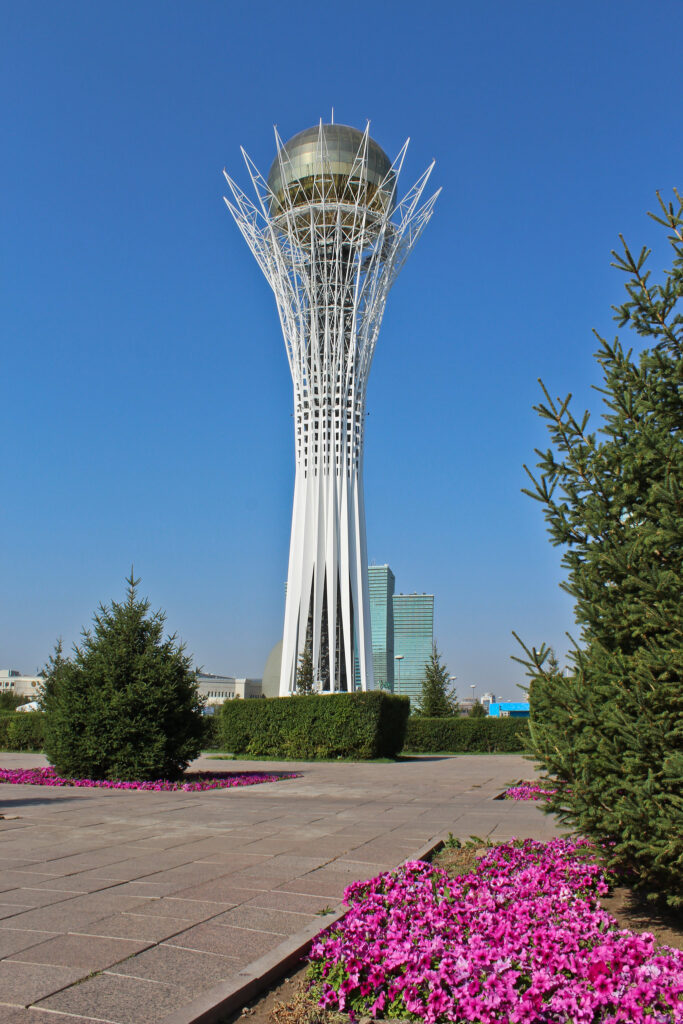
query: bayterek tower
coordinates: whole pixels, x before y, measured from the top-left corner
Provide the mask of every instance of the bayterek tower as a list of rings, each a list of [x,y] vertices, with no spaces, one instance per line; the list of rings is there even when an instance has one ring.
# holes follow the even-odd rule
[[[225,201],[275,295],[293,383],[296,467],[279,695],[295,693],[298,662],[307,645],[311,651],[316,688],[324,692],[352,692],[358,679],[363,690],[373,689],[372,657],[363,486],[363,447],[367,381],[389,290],[431,214],[438,193],[422,201],[433,163],[400,201],[397,197],[398,180],[407,148],[406,142],[393,163],[366,130],[322,122],[283,143],[276,130],[277,154],[266,180],[242,149],[256,198],[249,198],[226,173],[232,198]]]

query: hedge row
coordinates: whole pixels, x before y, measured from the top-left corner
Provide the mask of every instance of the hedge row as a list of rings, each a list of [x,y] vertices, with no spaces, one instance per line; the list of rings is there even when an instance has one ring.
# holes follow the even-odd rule
[[[217,710],[213,715],[208,715],[204,716],[205,734],[203,745],[204,749],[209,750],[220,750],[219,727],[219,715]]]
[[[410,699],[374,691],[352,693],[231,701],[223,704],[218,717],[218,736],[221,749],[237,754],[302,759],[350,757],[362,760],[396,756],[403,747]]]
[[[376,691],[369,693],[230,701],[213,715],[205,718],[206,735],[204,746],[208,749],[219,749],[238,754],[306,759],[348,757],[363,759],[396,756],[401,750],[425,752],[517,752],[522,750],[528,733],[528,720],[509,718],[408,718],[408,699]],[[45,714],[40,712],[22,713],[0,711],[0,751],[42,751],[44,742]]]
[[[22,712],[4,711],[0,709],[0,750],[17,752],[24,751],[42,751],[45,737],[45,714],[41,712]],[[218,749],[219,745],[218,732],[218,716],[206,716],[204,720],[206,733],[203,745],[205,749]]]
[[[495,753],[518,752],[523,750],[528,733],[528,723],[527,719],[505,718],[433,718],[411,717],[408,722],[404,749],[408,751],[431,752],[482,752]]]
[[[41,712],[0,712],[0,750],[11,751],[42,751],[45,735],[45,714]]]

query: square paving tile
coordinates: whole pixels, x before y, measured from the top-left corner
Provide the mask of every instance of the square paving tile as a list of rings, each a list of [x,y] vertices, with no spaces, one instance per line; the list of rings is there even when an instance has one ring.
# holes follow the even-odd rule
[[[198,921],[191,918],[178,918],[158,916],[129,914],[124,913],[104,918],[84,926],[78,934],[114,938],[145,940],[149,942],[159,942],[193,926]]]
[[[244,965],[258,958],[283,941],[282,934],[250,930],[242,928],[215,925],[212,921],[196,926],[168,940],[166,945],[203,952],[215,953],[227,957],[232,957],[239,961],[240,965]]]
[[[332,905],[336,904],[338,900],[330,899],[316,895],[287,892],[278,890],[273,892],[259,894],[248,902],[245,906],[294,912],[301,915],[313,916]]]
[[[328,902],[339,902],[342,898],[344,890],[349,880],[344,876],[328,876],[316,877],[316,872],[289,881],[277,887],[278,891],[326,897]]]
[[[6,957],[57,936],[58,932],[49,932],[22,930],[0,930],[0,959]]]
[[[48,880],[53,876],[44,872],[39,873],[35,872],[19,871],[10,869],[3,871],[0,877],[0,894],[5,891],[33,884],[40,881]]]
[[[88,969],[87,973],[97,970],[102,970],[146,948],[150,943],[137,939],[120,939],[87,935],[66,934],[15,953],[3,962],[19,962],[39,965],[41,964]]]
[[[25,1019],[26,1024],[101,1024],[101,1019],[70,1014],[56,1013],[53,1011],[41,1010],[34,1006],[23,1012],[28,1015]],[[23,1020],[16,1024],[25,1024]]]
[[[241,965],[239,959],[193,950],[162,945],[146,951],[135,956],[111,969],[108,973],[168,983],[169,979],[173,979],[192,995],[201,992],[239,971]]]
[[[143,900],[126,896],[95,893],[71,898],[52,905],[22,912],[0,922],[0,927],[53,931],[79,931],[89,922],[137,907]]]
[[[36,908],[58,903],[69,896],[61,891],[48,891],[37,888],[17,888],[0,893],[0,902],[3,906],[14,905],[30,908]]]
[[[140,916],[183,918],[189,920],[193,924],[201,922],[225,910],[228,906],[206,901],[198,901],[167,897],[159,899],[150,899],[130,913]]]
[[[62,892],[78,894],[86,894],[112,887],[115,881],[103,875],[103,869],[76,873],[58,877],[54,877],[38,884],[36,888],[46,891]],[[27,882],[26,886],[32,884]]]
[[[203,882],[199,884],[191,884],[177,889],[171,896],[175,899],[179,899],[199,901],[204,901],[234,905],[247,900],[253,893],[253,888],[244,884],[240,886],[237,882],[233,881],[232,876]]]
[[[24,906],[15,903],[5,904],[0,901],[0,921],[13,918],[18,914],[24,911],[32,909],[30,905]],[[0,894],[0,899],[3,894]]]
[[[0,1004],[0,1021],[4,1024],[45,1024],[44,1020],[39,1022],[34,1014],[30,1009]],[[52,1024],[59,1024],[56,1021]]]
[[[12,1005],[26,1006],[63,988],[84,977],[89,973],[86,969],[57,966],[41,966],[12,962],[3,959],[0,963],[0,1004],[5,1003]]]
[[[313,915],[280,910],[243,905],[229,910],[212,919],[212,923],[223,926],[225,925],[280,934],[287,937],[303,928]],[[321,922],[321,928],[325,926]]]
[[[104,973],[88,979],[81,984],[71,987],[42,1000],[36,1008],[59,1011],[65,1014],[86,1016],[91,1015],[96,1019],[119,1024],[158,1024],[174,1010],[188,1001],[186,991],[176,986]],[[45,1014],[45,1024],[49,1024],[49,1015]]]

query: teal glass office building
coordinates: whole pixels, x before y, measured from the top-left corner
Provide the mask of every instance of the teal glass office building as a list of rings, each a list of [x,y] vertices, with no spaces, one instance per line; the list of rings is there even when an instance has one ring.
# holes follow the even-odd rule
[[[395,594],[392,599],[394,627],[394,693],[410,696],[413,705],[420,696],[425,667],[433,649],[434,596],[427,594]],[[402,654],[400,665],[395,659]]]
[[[395,585],[395,577],[388,565],[368,567],[373,669],[375,687],[394,691],[394,620],[393,601]]]
[[[420,696],[425,666],[433,649],[434,596],[429,594],[395,594],[395,576],[388,565],[368,567],[373,668],[375,687],[387,689],[395,693],[410,696],[414,704]],[[356,658],[356,688],[361,687],[358,663]],[[400,663],[395,659],[401,654]]]

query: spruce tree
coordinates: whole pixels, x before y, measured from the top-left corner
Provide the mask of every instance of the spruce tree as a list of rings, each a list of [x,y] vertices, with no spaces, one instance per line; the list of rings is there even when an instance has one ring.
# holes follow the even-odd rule
[[[165,615],[160,611],[149,615],[150,601],[137,598],[138,582],[130,571],[126,601],[108,606],[100,605],[91,630],[83,630],[81,646],[75,646],[73,659],[64,659],[60,640],[46,668],[42,700],[47,715],[45,753],[58,772],[67,777],[132,780],[177,779],[190,761],[200,753],[203,734],[202,706],[190,660],[174,635],[164,639]]]
[[[314,693],[314,681],[312,655],[310,643],[306,642],[304,649],[301,653],[297,667],[296,684],[296,692],[301,695],[308,695]]]
[[[449,678],[448,669],[442,663],[437,647],[433,645],[432,652],[425,666],[420,695],[416,713],[423,717],[446,717],[455,715],[457,708],[454,691],[449,686]]]
[[[677,192],[675,202],[662,202],[654,220],[666,230],[674,258],[661,283],[652,283],[645,267],[649,250],[634,255],[624,241],[612,264],[627,275],[628,300],[614,311],[619,328],[629,327],[649,344],[637,354],[599,336],[598,361],[602,369],[603,418],[597,434],[588,431],[589,413],[576,420],[570,409],[570,398],[554,401],[542,384],[545,400],[536,408],[549,430],[552,447],[538,452],[538,470],[528,494],[542,503],[552,543],[564,547],[562,563],[568,574],[562,586],[575,599],[575,616],[580,632],[568,667],[562,674],[548,647],[525,649],[529,677],[531,751],[558,789],[548,806],[566,823],[608,847],[610,863],[652,898],[662,897],[678,907],[683,901],[683,302],[683,204]]]

